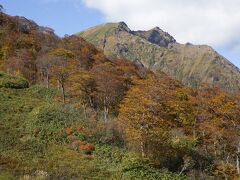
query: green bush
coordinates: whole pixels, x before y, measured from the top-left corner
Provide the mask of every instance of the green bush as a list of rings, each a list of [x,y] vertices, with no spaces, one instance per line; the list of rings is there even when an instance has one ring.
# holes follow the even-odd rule
[[[46,88],[45,86],[39,85],[35,85],[31,86],[30,88],[28,88],[26,92],[28,95],[29,96],[40,99],[51,100],[53,99],[56,94],[56,93],[55,89],[51,88]]]
[[[148,159],[143,159],[137,155],[132,153],[129,153],[126,151],[117,147],[112,146],[108,145],[95,145],[95,151],[94,153],[96,157],[98,157],[105,166],[107,166],[107,169],[111,169],[111,172],[114,178],[112,179],[123,179],[130,180],[134,179],[163,180],[182,180],[187,178],[184,176],[179,176],[178,174],[167,171],[169,170],[159,169],[154,167],[150,164]]]
[[[16,180],[16,178],[14,176],[7,172],[0,172],[0,179],[3,180]]]
[[[28,88],[29,86],[29,82],[25,79],[21,77],[12,76],[4,73],[2,72],[0,72],[0,88],[5,87],[5,88],[20,89]]]
[[[125,155],[126,151],[124,151],[124,150],[117,147],[116,147],[109,145],[95,145],[95,153],[99,158],[100,156],[101,160],[105,160],[109,162],[109,163],[116,164],[121,163],[122,159]]]
[[[139,179],[158,180],[182,180],[187,178],[185,176],[181,176],[177,174],[170,172],[169,171],[155,168],[150,165],[149,165],[147,160],[143,160],[137,156],[135,156],[131,154],[131,155],[124,157],[124,158],[121,165],[122,177],[122,179],[130,180],[135,179]]]
[[[31,128],[32,132],[34,132],[37,137],[44,141],[49,142],[64,142],[67,140],[67,136],[64,132],[64,128],[70,127],[75,123],[81,123],[84,118],[82,115],[83,114],[73,107],[69,105],[61,104],[50,104],[41,108],[36,112],[34,112],[35,114],[35,118],[33,118],[33,123],[32,121]]]

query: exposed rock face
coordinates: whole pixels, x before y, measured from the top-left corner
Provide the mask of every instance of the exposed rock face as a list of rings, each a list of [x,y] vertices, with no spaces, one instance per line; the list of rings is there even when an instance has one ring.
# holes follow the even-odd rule
[[[32,29],[38,30],[39,33],[49,34],[50,35],[54,35],[55,37],[54,30],[48,27],[39,26],[33,21],[21,16],[15,16],[16,21],[21,32],[27,32]]]
[[[104,53],[110,58],[114,56],[123,57],[131,61],[137,62],[156,72],[162,71],[173,76],[177,79],[182,81],[186,85],[193,87],[197,87],[203,83],[208,83],[220,87],[225,90],[233,92],[240,91],[240,70],[225,58],[218,54],[215,50],[208,46],[204,45],[180,44],[170,35],[157,27],[147,31],[131,31],[124,22],[119,23],[108,23],[94,27],[80,33],[78,34],[95,45],[99,48],[104,50]]]
[[[31,29],[37,29],[38,25],[33,21],[29,20],[24,17],[20,16],[15,16],[15,18],[19,28],[20,28],[20,31],[25,32]]]
[[[162,47],[167,47],[171,44],[176,43],[176,40],[170,35],[166,32],[165,32],[158,27],[156,27],[148,31],[132,31],[132,35],[133,34],[145,39],[150,42],[154,44],[156,44]]]

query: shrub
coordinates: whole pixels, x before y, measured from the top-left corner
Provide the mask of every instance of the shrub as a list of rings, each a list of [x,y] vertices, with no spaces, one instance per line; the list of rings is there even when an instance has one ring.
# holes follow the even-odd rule
[[[12,76],[4,73],[0,72],[0,88],[5,87],[5,88],[20,89],[28,88],[29,86],[29,82],[25,79],[21,77]]]
[[[91,155],[92,153],[95,149],[93,145],[84,141],[78,140],[76,140],[71,143],[71,148],[75,150],[76,150],[80,151],[79,150],[88,155]]]
[[[76,140],[71,143],[71,148],[75,150],[79,150],[81,148],[79,147],[86,144],[86,142],[80,140]]]
[[[81,113],[70,105],[60,104],[50,104],[47,106],[43,106],[45,107],[40,108],[38,112],[35,112],[35,117],[31,125],[32,132],[38,132],[34,134],[36,136],[42,140],[48,142],[57,142],[61,143],[66,142],[68,136],[66,132],[66,129],[72,126],[72,124],[77,123],[81,123],[83,118]]]
[[[170,171],[155,168],[150,165],[149,165],[147,160],[143,160],[138,157],[138,156],[137,156],[132,155],[124,157],[121,167],[122,175],[122,179],[147,179],[152,180],[156,179],[167,180],[171,179],[172,180],[181,180],[186,179],[186,177],[174,173],[168,172]]]
[[[215,176],[220,178],[221,179],[238,179],[238,174],[234,166],[234,165],[229,163],[229,164],[222,162],[217,162],[215,165],[213,173]]]
[[[15,180],[18,178],[16,178],[11,174],[7,172],[0,172],[0,179],[3,180]]]
[[[26,94],[27,92],[29,96],[40,99],[52,100],[56,94],[56,91],[52,88],[46,88],[45,86],[39,85],[35,85],[31,86],[28,90],[27,88]]]
[[[85,154],[90,155],[91,155],[94,150],[94,146],[91,144],[87,143],[87,144],[80,146],[81,152],[82,150]]]

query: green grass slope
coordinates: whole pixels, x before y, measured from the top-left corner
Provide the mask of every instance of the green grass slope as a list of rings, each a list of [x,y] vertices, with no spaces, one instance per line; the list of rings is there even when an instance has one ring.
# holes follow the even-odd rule
[[[105,42],[103,42],[99,43],[100,40],[104,41],[104,37],[107,36],[105,35],[109,33],[113,30],[111,29],[116,29],[118,28],[118,24],[114,23],[105,23],[107,24],[103,24],[92,28],[90,28],[83,32],[78,33],[77,35],[86,37],[86,40],[93,43],[94,44],[99,44],[99,45],[103,43]]]

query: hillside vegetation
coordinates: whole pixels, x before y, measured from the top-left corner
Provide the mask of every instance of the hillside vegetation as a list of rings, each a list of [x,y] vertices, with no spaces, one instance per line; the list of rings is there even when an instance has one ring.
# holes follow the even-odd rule
[[[82,179],[109,179],[121,177],[124,179],[140,178],[169,179],[184,179],[184,176],[178,176],[165,170],[159,170],[150,166],[147,162],[145,163],[136,155],[128,153],[125,148],[121,148],[115,145],[110,146],[109,144],[101,143],[99,138],[104,135],[99,133],[105,133],[107,125],[101,122],[97,123],[93,119],[84,117],[83,110],[77,109],[72,105],[59,102],[54,97],[58,95],[56,89],[47,89],[46,87],[34,85],[29,88],[18,89],[1,87],[0,90],[0,152],[0,179],[36,178],[49,179],[67,179],[71,178]],[[3,80],[8,81],[9,77],[17,79],[17,77],[8,76]],[[18,84],[21,85],[21,80]]]
[[[156,74],[138,63],[134,63],[122,58],[113,58],[109,59],[99,50],[82,38],[73,35],[62,38],[57,37],[51,29],[39,26],[35,23],[22,17],[12,17],[0,12],[0,28],[2,29],[0,37],[1,60],[0,85],[0,179],[130,179],[224,179],[238,179],[240,174],[239,161],[240,94],[225,93],[221,89],[202,84],[198,89],[190,89],[161,71]],[[164,41],[160,46],[165,46],[168,41]]]

